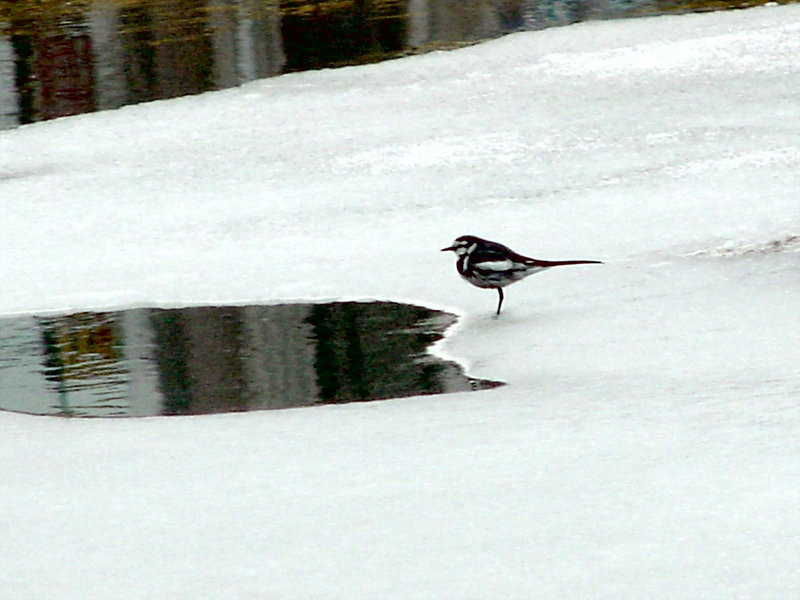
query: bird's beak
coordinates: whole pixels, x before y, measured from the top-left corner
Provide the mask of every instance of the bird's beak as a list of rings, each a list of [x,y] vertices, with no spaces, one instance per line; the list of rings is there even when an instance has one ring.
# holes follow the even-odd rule
[[[452,251],[456,250],[456,247],[454,246],[450,246],[452,247],[447,247],[440,250],[442,251]]]

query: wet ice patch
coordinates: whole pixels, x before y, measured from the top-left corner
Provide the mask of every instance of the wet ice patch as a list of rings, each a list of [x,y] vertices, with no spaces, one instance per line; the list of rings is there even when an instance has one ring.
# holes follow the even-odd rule
[[[688,256],[721,257],[731,257],[785,253],[800,252],[800,234],[787,234],[787,235],[771,240],[765,242],[745,244],[739,243],[732,240],[718,246],[693,252]]]

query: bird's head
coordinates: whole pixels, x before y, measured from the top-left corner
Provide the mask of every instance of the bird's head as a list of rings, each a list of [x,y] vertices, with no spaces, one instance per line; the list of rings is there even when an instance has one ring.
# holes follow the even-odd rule
[[[480,239],[469,235],[465,235],[459,237],[454,240],[451,246],[441,249],[441,251],[454,251],[459,257],[469,252],[472,246],[480,241]]]

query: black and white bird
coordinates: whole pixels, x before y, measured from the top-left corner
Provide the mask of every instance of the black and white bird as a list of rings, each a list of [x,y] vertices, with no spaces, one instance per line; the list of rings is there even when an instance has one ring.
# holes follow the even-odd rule
[[[457,256],[457,269],[460,276],[473,285],[487,289],[497,289],[499,296],[496,315],[500,314],[504,296],[502,288],[533,274],[552,267],[581,264],[602,264],[602,261],[588,260],[546,261],[520,255],[504,245],[469,235],[457,237],[451,246],[442,249],[442,251],[454,251]]]

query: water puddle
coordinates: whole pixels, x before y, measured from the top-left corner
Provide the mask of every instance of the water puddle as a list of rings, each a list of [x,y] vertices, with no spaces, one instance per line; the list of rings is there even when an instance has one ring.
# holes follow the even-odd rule
[[[108,312],[86,312],[56,316],[26,316],[0,320],[0,409],[34,414],[91,417],[187,415],[271,409],[360,401],[493,388],[502,383],[467,377],[458,364],[438,359],[426,351],[456,319],[453,315],[417,306],[388,302],[339,302],[324,304],[292,304],[272,306],[209,306],[172,309],[145,308]]]

